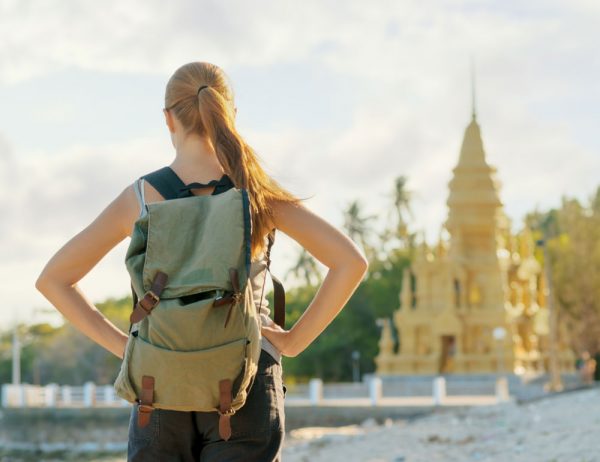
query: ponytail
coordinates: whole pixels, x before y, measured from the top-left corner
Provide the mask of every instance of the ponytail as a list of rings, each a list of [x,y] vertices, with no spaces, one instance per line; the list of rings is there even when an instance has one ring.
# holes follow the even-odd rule
[[[299,205],[302,200],[285,189],[265,172],[260,163],[258,155],[243,139],[234,127],[235,111],[233,101],[233,94],[226,75],[218,66],[204,62],[193,62],[180,67],[168,81],[165,96],[165,108],[171,108],[183,126],[186,134],[194,133],[208,138],[213,145],[219,162],[236,187],[247,189],[249,193],[252,223],[251,250],[252,260],[266,249],[263,236],[267,233],[267,228],[273,221],[273,211],[269,204],[273,200],[283,201]]]

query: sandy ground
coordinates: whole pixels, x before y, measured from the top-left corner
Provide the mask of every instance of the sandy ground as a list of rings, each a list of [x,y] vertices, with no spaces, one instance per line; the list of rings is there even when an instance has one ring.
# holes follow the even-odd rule
[[[411,422],[387,420],[384,425],[378,425],[371,419],[360,425],[329,428],[315,427],[293,430],[286,434],[282,462],[422,462],[451,461],[509,462],[600,462],[600,387],[580,391],[564,393],[526,404],[520,405],[513,402],[459,409],[446,408]],[[0,454],[0,462],[61,462],[67,459],[35,456],[31,458],[9,457]],[[96,462],[124,462],[124,456],[92,459]]]
[[[511,402],[499,405],[475,407],[464,410],[443,410],[408,423],[387,421],[384,425],[377,425],[373,422],[365,421],[362,425],[341,427],[335,429],[305,428],[288,433],[282,462],[312,462],[316,461],[337,462],[432,462],[436,461],[521,462],[600,462],[600,388],[586,390],[561,394],[526,404],[521,405]]]

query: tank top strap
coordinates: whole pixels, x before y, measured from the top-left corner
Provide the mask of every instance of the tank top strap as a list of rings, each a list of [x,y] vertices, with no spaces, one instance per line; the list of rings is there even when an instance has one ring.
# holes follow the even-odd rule
[[[140,205],[140,213],[139,217],[142,217],[147,211],[147,206],[145,202],[144,189],[144,178],[138,178],[134,183],[134,188],[138,201]]]

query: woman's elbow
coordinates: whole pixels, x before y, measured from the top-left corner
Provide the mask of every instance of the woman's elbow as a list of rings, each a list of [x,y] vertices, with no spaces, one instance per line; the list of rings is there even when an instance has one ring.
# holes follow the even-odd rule
[[[57,279],[49,272],[47,268],[43,268],[45,269],[39,274],[37,279],[35,283],[35,287],[39,292],[43,293],[47,292],[49,288],[57,283]]]
[[[48,286],[49,282],[49,278],[43,273],[41,273],[35,282],[35,287],[39,292],[44,293],[44,292]]]
[[[369,264],[368,260],[363,256],[361,259],[362,271],[363,275],[366,274],[367,270],[368,270]]]
[[[366,273],[368,269],[369,263],[365,256],[361,253],[358,253],[352,260],[352,261],[351,265],[360,276],[361,279]]]

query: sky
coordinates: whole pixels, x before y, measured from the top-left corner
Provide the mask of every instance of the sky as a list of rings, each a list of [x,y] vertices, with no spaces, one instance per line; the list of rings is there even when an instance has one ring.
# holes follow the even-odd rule
[[[390,206],[394,179],[403,174],[413,195],[413,229],[422,231],[430,244],[436,241],[447,212],[447,189],[471,112],[471,59],[474,63],[477,112],[488,162],[499,170],[500,198],[516,232],[528,211],[559,206],[563,195],[586,201],[600,183],[600,139],[598,135],[600,96],[600,59],[596,49],[600,38],[600,3],[592,0],[552,1],[332,1],[328,0],[214,1],[49,1],[0,0],[0,276],[3,302],[0,306],[0,331],[16,322],[62,322],[63,318],[35,288],[34,283],[45,264],[64,243],[87,226],[125,187],[142,175],[170,163],[175,156],[162,113],[165,82],[179,66],[192,61],[210,61],[223,68],[232,81],[236,102],[238,131],[258,153],[267,172],[293,193],[310,198],[305,205],[342,230],[344,207],[358,199],[366,214],[375,214],[382,226]],[[116,246],[78,284],[94,303],[131,293],[124,261],[128,238]],[[272,254],[272,270],[289,288],[296,283],[287,273],[300,249],[296,242],[279,232]]]

